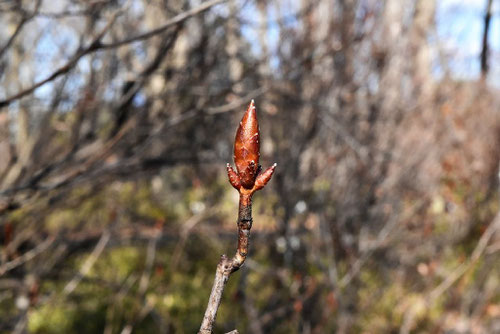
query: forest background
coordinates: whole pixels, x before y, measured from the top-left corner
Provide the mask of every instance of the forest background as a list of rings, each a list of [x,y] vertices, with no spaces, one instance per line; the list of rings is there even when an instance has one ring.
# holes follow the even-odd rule
[[[499,210],[500,110],[500,1],[372,0],[225,0],[108,0],[59,0],[11,1],[0,1],[0,252],[0,333],[194,333],[199,328],[220,254],[233,252],[236,245],[237,192],[227,182],[225,164],[232,161],[232,146],[238,122],[251,99],[255,99],[261,130],[261,161],[264,166],[279,164],[272,182],[253,199],[254,222],[249,258],[242,269],[231,276],[218,314],[216,333],[237,329],[243,333],[500,333],[500,221]]]

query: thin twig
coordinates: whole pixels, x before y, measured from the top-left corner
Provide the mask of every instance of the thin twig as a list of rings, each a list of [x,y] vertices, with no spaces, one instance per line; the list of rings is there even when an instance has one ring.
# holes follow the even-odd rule
[[[248,253],[250,230],[252,226],[252,213],[251,200],[252,194],[240,194],[238,221],[238,245],[237,250],[233,258],[229,259],[225,254],[221,256],[220,260],[217,266],[214,282],[207,307],[199,332],[199,334],[211,334],[212,330],[225,286],[231,274],[239,269],[244,263]]]
[[[147,250],[145,267],[139,281],[139,286],[137,298],[142,306],[138,311],[135,316],[130,317],[130,318],[126,325],[122,328],[121,334],[128,334],[132,333],[134,326],[143,319],[147,316],[152,309],[151,303],[148,303],[145,297],[150,284],[152,271],[156,255],[158,242],[161,236],[161,225],[158,225],[154,235],[151,236],[148,243]]]
[[[166,22],[165,24],[160,27],[138,35],[118,41],[109,43],[103,43],[100,45],[100,49],[106,49],[119,47],[124,45],[143,40],[147,39],[159,34],[191,17],[199,14],[209,9],[214,6],[226,1],[228,0],[212,0],[203,3],[196,7],[181,13]]]
[[[31,260],[40,254],[44,252],[47,248],[51,246],[55,239],[55,237],[51,236],[41,243],[36,247],[25,253],[21,256],[0,266],[0,276],[4,275],[7,272]]]
[[[268,86],[265,85],[261,87],[250,92],[244,96],[235,100],[230,102],[230,103],[215,107],[208,107],[206,110],[207,114],[217,114],[232,111],[241,106],[247,103],[248,100],[254,99],[265,93],[265,92],[269,90]]]
[[[446,279],[431,291],[425,300],[424,306],[428,308],[433,305],[442,294],[446,291],[475,264],[481,258],[494,234],[500,230],[500,213],[498,213],[480,238],[473,252],[467,261],[458,266],[451,274],[447,275]],[[416,317],[420,304],[416,305],[414,303],[404,316],[403,323],[400,329],[400,334],[408,334],[413,326],[415,317]]]
[[[35,8],[32,13],[28,15],[28,14],[24,13],[20,23],[17,26],[15,30],[8,40],[0,49],[0,56],[8,49],[21,31],[25,24],[35,17],[37,13],[41,3],[41,0],[37,0],[36,5],[35,3]]]
[[[100,239],[92,252],[85,261],[77,275],[66,285],[63,291],[63,295],[68,295],[72,293],[76,288],[81,281],[89,272],[105,248],[110,239],[111,233],[107,230],[105,230],[102,235]]]

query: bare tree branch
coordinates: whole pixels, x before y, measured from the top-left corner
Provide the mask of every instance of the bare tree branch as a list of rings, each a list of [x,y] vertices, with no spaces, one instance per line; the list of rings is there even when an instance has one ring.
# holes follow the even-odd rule
[[[100,49],[106,49],[119,47],[125,45],[139,41],[147,39],[164,32],[171,27],[183,22],[187,19],[191,17],[199,14],[209,9],[214,6],[227,1],[228,0],[211,0],[205,2],[198,6],[177,15],[168,21],[160,27],[138,35],[119,41],[108,43],[101,43],[99,46]]]
[[[37,15],[41,2],[41,0],[37,0],[35,7],[32,13],[28,14],[23,12],[23,16],[20,22],[17,26],[13,33],[8,40],[0,49],[0,55],[1,57],[4,53],[11,45],[21,31],[25,24],[35,17]]]
[[[77,275],[69,282],[66,285],[63,290],[63,295],[68,295],[72,293],[76,288],[81,281],[89,272],[105,248],[110,239],[111,235],[109,231],[105,230],[102,235],[91,254],[86,259]]]
[[[4,275],[7,272],[31,260],[43,252],[52,245],[55,240],[55,236],[51,236],[46,238],[43,242],[38,245],[33,249],[28,251],[22,255],[13,260],[6,263],[0,266],[0,276]]]
[[[109,31],[116,20],[124,11],[124,9],[118,10],[112,17],[108,23],[95,38],[91,41],[87,47],[78,50],[67,63],[54,72],[45,79],[7,98],[0,101],[0,110],[15,101],[33,92],[42,86],[54,80],[60,76],[69,72],[79,61],[83,57],[93,52],[100,50],[118,47],[155,36],[165,31],[171,27],[181,23],[187,19],[203,12],[214,6],[228,0],[211,0],[197,7],[177,15],[161,27],[137,36],[120,41],[107,44],[101,42],[101,41],[105,34]]]
[[[432,306],[442,294],[446,291],[472,267],[481,257],[485,251],[491,239],[500,229],[500,213],[498,213],[486,229],[477,243],[470,257],[463,263],[457,267],[437,286],[430,292],[425,300],[425,307],[428,308]],[[400,334],[409,334],[414,324],[414,320],[419,308],[421,308],[421,304],[413,305],[410,306],[404,317],[402,325],[400,329]]]

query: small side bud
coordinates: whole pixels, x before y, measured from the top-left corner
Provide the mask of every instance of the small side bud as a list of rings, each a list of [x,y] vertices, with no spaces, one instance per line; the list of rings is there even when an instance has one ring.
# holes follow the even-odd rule
[[[241,182],[239,177],[237,173],[234,170],[228,162],[227,165],[227,171],[230,184],[236,189],[239,190],[241,186]]]
[[[258,190],[262,189],[270,180],[271,179],[277,165],[276,163],[271,166],[272,167],[267,168],[264,172],[258,175],[255,182],[254,189],[255,191]]]

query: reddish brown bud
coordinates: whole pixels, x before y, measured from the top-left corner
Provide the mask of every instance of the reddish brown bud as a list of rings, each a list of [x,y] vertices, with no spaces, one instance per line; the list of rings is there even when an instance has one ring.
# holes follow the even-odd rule
[[[253,188],[258,171],[260,153],[259,152],[260,143],[259,142],[259,130],[254,101],[252,100],[248,108],[241,121],[236,134],[234,149],[234,160],[241,184],[244,188],[249,189]]]
[[[227,169],[229,180],[232,186],[238,190],[240,194],[240,204],[246,205],[250,202],[251,197],[254,192],[263,188],[268,183],[272,176],[276,167],[276,163],[261,174],[261,167],[259,164],[259,159],[260,155],[259,150],[259,130],[254,101],[252,100],[238,127],[235,140],[234,151],[234,159],[236,167],[236,173],[228,163]]]
[[[238,175],[230,165],[231,164],[227,163],[227,171],[229,179],[230,182],[233,187],[238,190],[240,189],[241,185],[240,179]]]
[[[272,166],[268,168],[264,171],[264,172],[258,175],[255,182],[254,191],[262,189],[267,183],[268,183],[272,176],[277,165],[276,163]]]

